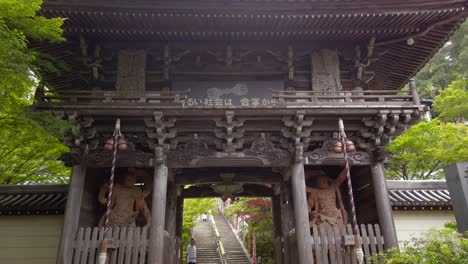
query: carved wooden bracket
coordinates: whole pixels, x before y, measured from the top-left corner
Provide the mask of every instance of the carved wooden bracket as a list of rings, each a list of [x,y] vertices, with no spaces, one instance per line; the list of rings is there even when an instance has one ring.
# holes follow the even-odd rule
[[[234,111],[226,111],[225,116],[225,120],[219,119],[215,119],[216,126],[223,129],[215,130],[215,136],[226,141],[222,146],[224,152],[228,153],[232,153],[239,149],[243,148],[244,140],[243,138],[245,130],[241,127],[244,125],[244,119],[234,119]]]
[[[148,140],[148,144],[151,149],[155,149],[156,147],[160,147],[167,151],[170,146],[165,141],[169,139],[175,138],[177,131],[174,127],[176,120],[175,118],[164,118],[162,112],[153,112],[153,119],[145,119],[146,131],[147,137],[151,140]]]
[[[293,141],[295,153],[295,158],[296,162],[302,162],[302,153],[304,149],[308,147],[310,141],[310,137],[312,129],[311,127],[313,123],[314,119],[308,118],[305,117],[305,111],[297,111],[294,118],[290,117],[284,117],[283,120],[284,126],[281,130],[283,136],[286,138],[292,139]]]
[[[376,118],[365,118],[361,120],[365,128],[359,131],[359,137],[355,140],[359,148],[371,151],[388,144],[394,138],[400,134],[411,124],[419,121],[421,116],[419,110],[404,110],[397,109],[393,110],[381,110]]]
[[[97,128],[93,127],[94,119],[89,116],[79,116],[77,112],[51,111],[53,115],[59,118],[69,121],[73,126],[70,132],[63,138],[63,143],[70,148],[70,153],[64,156],[64,158],[66,161],[67,165],[79,164],[83,156],[91,151],[94,151],[98,148],[99,142],[96,129]]]

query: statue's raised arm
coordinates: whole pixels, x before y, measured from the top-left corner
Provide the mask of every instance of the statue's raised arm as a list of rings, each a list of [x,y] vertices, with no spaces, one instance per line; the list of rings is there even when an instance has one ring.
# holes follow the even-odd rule
[[[345,167],[340,173],[336,179],[332,181],[332,184],[336,186],[337,187],[338,187],[344,182],[346,178],[348,173],[348,169]]]

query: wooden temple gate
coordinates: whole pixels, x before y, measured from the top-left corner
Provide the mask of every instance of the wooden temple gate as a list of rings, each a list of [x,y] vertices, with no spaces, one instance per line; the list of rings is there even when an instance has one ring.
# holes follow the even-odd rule
[[[385,145],[421,118],[427,107],[421,103],[413,81],[408,91],[400,91],[465,18],[464,1],[391,0],[333,1],[244,1],[56,0],[46,0],[40,13],[49,17],[67,17],[64,27],[67,42],[60,44],[32,43],[36,49],[67,65],[58,77],[53,72],[42,71],[45,86],[37,90],[35,108],[70,121],[75,127],[64,140],[71,152],[63,158],[73,168],[58,263],[94,263],[100,242],[106,235],[97,226],[104,209],[96,202],[99,189],[108,179],[112,156],[103,146],[111,136],[116,119],[120,118],[128,150],[118,152],[117,166],[121,168],[136,167],[151,175],[152,194],[145,200],[153,216],[146,228],[134,227],[113,230],[109,263],[144,263],[171,264],[180,261],[183,207],[184,198],[219,196],[227,190],[234,196],[260,196],[272,198],[275,233],[275,263],[355,263],[352,245],[362,241],[366,259],[372,254],[398,245],[384,175]],[[337,136],[339,119],[343,120],[348,138],[355,143],[357,150],[349,155],[358,223],[367,225],[361,228],[361,240],[352,242],[348,227],[309,226],[306,186],[313,184],[309,176],[322,169],[332,180],[343,165],[343,155],[331,151]],[[346,212],[351,210],[345,186],[340,187]]]

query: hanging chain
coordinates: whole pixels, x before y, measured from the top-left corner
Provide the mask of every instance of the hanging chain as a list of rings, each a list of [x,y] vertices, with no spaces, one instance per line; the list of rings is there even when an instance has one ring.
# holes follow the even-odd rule
[[[357,236],[359,235],[359,231],[357,222],[356,211],[355,207],[353,191],[351,178],[350,169],[349,159],[347,151],[346,140],[346,136],[342,119],[339,119],[339,126],[340,138],[342,143],[344,156],[345,166],[347,173],[346,177],[347,181],[348,188],[348,192],[350,200],[352,216],[352,222],[355,235]]]
[[[108,190],[107,205],[105,216],[105,233],[107,233],[109,226],[111,209],[111,205],[113,192],[115,175],[115,171],[117,156],[118,143],[121,137],[120,126],[120,119],[117,119],[114,132],[113,135],[113,150],[112,165],[111,170],[110,181]]]

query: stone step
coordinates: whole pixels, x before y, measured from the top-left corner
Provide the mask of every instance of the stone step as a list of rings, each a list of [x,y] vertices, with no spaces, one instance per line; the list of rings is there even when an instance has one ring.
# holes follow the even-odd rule
[[[225,217],[218,211],[217,215],[213,217],[218,230],[220,234],[220,238],[225,250],[226,254],[225,253],[226,260],[228,264],[251,264],[243,249],[232,230],[227,221]]]
[[[217,249],[216,239],[215,239],[212,228],[210,222],[200,222],[194,227],[193,231],[193,235],[196,239],[197,255],[198,264],[219,264],[221,263]]]

